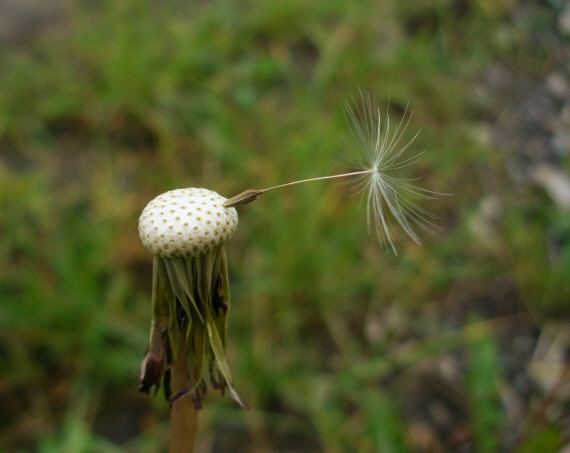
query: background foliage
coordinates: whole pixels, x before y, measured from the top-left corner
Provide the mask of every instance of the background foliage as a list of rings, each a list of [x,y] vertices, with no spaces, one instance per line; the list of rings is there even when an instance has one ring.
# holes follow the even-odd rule
[[[344,170],[339,155],[352,152],[342,106],[363,87],[398,120],[409,103],[414,113],[407,135],[422,129],[413,149],[427,152],[409,177],[421,177],[423,187],[451,194],[424,206],[439,216],[438,230],[419,247],[402,235],[397,238],[398,257],[383,249],[366,233],[365,212],[344,184],[320,182],[269,193],[240,211],[240,227],[228,246],[233,302],[228,351],[238,391],[253,409],[244,412],[228,398],[210,396],[202,415],[199,452],[438,452],[559,451],[569,439],[568,401],[569,208],[547,182],[568,172],[568,94],[567,37],[559,24],[565,13],[562,2],[440,0],[426,3],[411,1],[231,1],[153,2],[149,1],[69,3],[63,21],[23,45],[5,45],[0,51],[0,413],[0,451],[77,452],[164,452],[168,409],[164,400],[137,394],[138,368],[148,341],[151,259],[138,240],[136,219],[146,203],[160,193],[178,187],[207,187],[224,195]],[[553,173],[546,179],[535,176],[545,168]]]

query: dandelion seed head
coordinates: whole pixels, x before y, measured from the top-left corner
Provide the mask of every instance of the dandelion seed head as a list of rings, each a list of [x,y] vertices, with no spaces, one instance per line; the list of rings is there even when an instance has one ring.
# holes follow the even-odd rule
[[[145,207],[139,219],[139,234],[143,244],[151,253],[166,257],[183,256],[195,256],[204,254],[218,245],[222,244],[230,238],[238,226],[238,218],[236,208],[226,208],[222,205],[227,199],[210,190],[195,188],[174,190],[158,196]],[[155,219],[159,220],[158,226],[154,224]]]

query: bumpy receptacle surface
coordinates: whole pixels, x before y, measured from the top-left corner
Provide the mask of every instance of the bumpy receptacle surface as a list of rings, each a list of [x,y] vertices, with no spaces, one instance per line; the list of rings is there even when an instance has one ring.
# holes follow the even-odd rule
[[[238,226],[238,216],[235,208],[226,208],[222,206],[226,199],[213,191],[201,188],[187,188],[170,191],[160,195],[151,201],[144,209],[139,219],[139,234],[144,246],[153,254],[167,257],[184,256],[198,256],[204,254],[215,247],[222,244],[230,238]]]

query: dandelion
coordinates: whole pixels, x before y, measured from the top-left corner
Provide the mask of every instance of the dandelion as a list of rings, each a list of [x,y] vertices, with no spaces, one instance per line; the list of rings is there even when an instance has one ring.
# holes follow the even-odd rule
[[[408,157],[404,155],[415,139],[417,134],[402,145],[404,132],[409,123],[411,116],[406,108],[403,117],[392,131],[389,116],[383,122],[380,110],[369,96],[361,92],[362,109],[359,113],[355,107],[348,104],[346,109],[348,122],[359,149],[359,157],[351,163],[355,171],[341,174],[311,178],[287,183],[263,189],[249,189],[230,198],[224,203],[224,207],[234,207],[252,202],[267,191],[313,181],[337,178],[351,178],[356,191],[363,194],[367,204],[367,220],[369,233],[373,228],[380,243],[386,243],[397,253],[393,240],[392,225],[394,221],[417,243],[421,242],[416,229],[430,230],[435,216],[417,204],[418,200],[435,198],[436,192],[421,188],[413,183],[414,179],[405,179],[392,174],[395,171],[412,165],[420,160],[421,153]]]
[[[158,196],[145,207],[139,219],[139,234],[144,246],[154,255],[152,291],[152,320],[149,347],[141,368],[141,384],[138,390],[147,393],[163,384],[165,395],[171,404],[170,452],[192,452],[197,426],[197,411],[201,406],[206,384],[202,371],[208,364],[210,385],[224,393],[226,388],[236,402],[246,408],[233,387],[232,378],[225,353],[227,316],[230,306],[227,262],[224,245],[238,226],[238,217],[235,209],[224,207],[225,198],[207,189],[189,188],[174,190]]]
[[[171,402],[171,430],[169,451],[173,453],[192,452],[197,426],[197,411],[202,405],[202,397],[207,388],[204,369],[209,369],[209,383],[223,394],[226,390],[240,406],[247,408],[235,391],[226,355],[226,331],[230,300],[225,244],[237,229],[238,219],[235,207],[252,202],[267,191],[312,181],[339,178],[350,178],[357,192],[363,193],[367,206],[368,230],[374,229],[379,242],[388,244],[396,253],[391,225],[396,222],[415,241],[420,243],[417,228],[429,229],[433,215],[417,204],[419,200],[432,198],[437,193],[417,187],[413,181],[396,176],[393,172],[416,163],[421,155],[403,156],[416,137],[402,144],[404,132],[410,120],[407,109],[402,119],[392,131],[388,114],[383,122],[382,115],[369,96],[362,94],[361,111],[348,105],[347,118],[359,150],[359,157],[353,162],[354,172],[295,181],[263,189],[250,189],[228,199],[210,190],[194,188],[174,190],[158,196],[145,207],[139,219],[139,234],[144,246],[154,255],[152,291],[152,320],[148,351],[142,363],[140,391],[148,393],[162,384],[166,398]]]

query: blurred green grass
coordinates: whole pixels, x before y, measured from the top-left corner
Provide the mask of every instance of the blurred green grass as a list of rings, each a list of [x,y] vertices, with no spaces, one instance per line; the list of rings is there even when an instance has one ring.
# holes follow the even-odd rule
[[[317,183],[270,193],[240,211],[240,227],[228,246],[233,296],[229,353],[237,388],[253,409],[245,413],[226,399],[210,398],[202,414],[201,451],[390,452],[435,451],[422,444],[423,426],[413,412],[422,392],[411,385],[425,365],[453,354],[467,361],[465,380],[453,383],[467,409],[458,409],[469,451],[498,452],[506,426],[497,391],[505,373],[497,347],[502,332],[480,327],[505,313],[476,308],[477,297],[488,292],[486,300],[504,302],[495,292],[506,284],[535,317],[538,327],[552,316],[568,316],[568,246],[555,267],[550,260],[545,240],[551,230],[568,231],[568,215],[560,212],[534,187],[511,189],[498,149],[475,136],[476,126],[493,114],[477,110],[472,89],[490,63],[503,58],[539,74],[547,68],[528,61],[525,32],[505,20],[517,5],[506,2],[402,2],[299,1],[269,2],[251,1],[173,2],[159,7],[140,0],[71,5],[69,26],[29,47],[0,50],[0,235],[0,355],[3,365],[0,375],[0,451],[157,452],[165,445],[167,404],[136,393],[138,369],[148,338],[151,260],[136,236],[138,215],[148,201],[163,191],[186,186],[207,187],[228,196],[248,187],[263,187],[343,170],[339,154],[348,152],[343,103],[363,87],[397,118],[409,103],[414,113],[407,135],[422,130],[413,148],[426,151],[414,174],[430,189],[453,194],[425,206],[437,215],[441,228],[420,247],[398,236],[398,257],[384,251],[366,231],[364,208],[341,183]],[[503,220],[484,244],[471,228],[491,180],[504,203]],[[561,445],[558,427],[546,426],[531,433],[521,447],[530,452]],[[460,314],[449,303],[474,298]],[[447,432],[430,441],[449,447]]]

